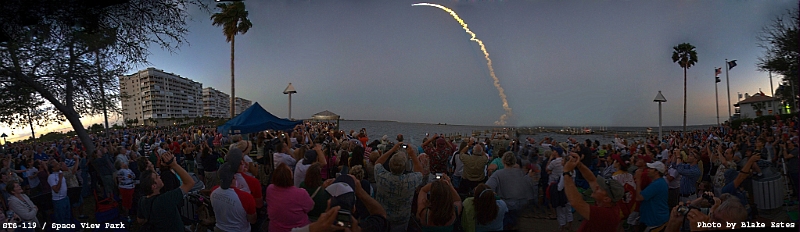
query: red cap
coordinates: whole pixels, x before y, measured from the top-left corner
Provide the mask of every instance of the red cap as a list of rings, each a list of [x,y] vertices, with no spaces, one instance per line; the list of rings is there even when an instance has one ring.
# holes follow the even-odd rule
[[[650,163],[652,162],[652,158],[650,156],[644,155],[639,155],[637,158],[643,159],[646,163]]]

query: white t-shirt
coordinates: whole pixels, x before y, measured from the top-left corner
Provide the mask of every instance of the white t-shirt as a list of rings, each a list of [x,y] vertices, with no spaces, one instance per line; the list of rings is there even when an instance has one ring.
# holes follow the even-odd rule
[[[300,187],[300,183],[304,181],[307,171],[311,164],[307,165],[303,164],[304,159],[300,159],[302,160],[298,161],[295,167],[294,174],[294,183],[295,187]]]
[[[243,193],[241,190],[238,191],[233,188],[224,189],[218,188],[212,192],[210,197],[213,210],[216,217],[216,226],[223,231],[251,231],[251,226],[247,219],[247,213],[245,209],[245,205],[246,199],[241,199],[249,197],[249,202],[254,203],[250,194]]]
[[[251,194],[251,190],[250,190],[248,185],[241,173],[236,173],[234,176],[234,185],[236,188],[249,194]]]
[[[117,173],[117,177],[119,184],[119,188],[128,189],[132,189],[134,188],[134,184],[135,174],[129,169],[120,169]]]
[[[56,201],[64,198],[67,197],[67,188],[68,190],[67,184],[66,177],[65,179],[62,175],[61,180],[61,189],[58,190],[52,187],[58,183],[58,173],[56,172],[57,173],[53,173],[48,176],[48,183],[51,187],[52,196],[52,200]]]

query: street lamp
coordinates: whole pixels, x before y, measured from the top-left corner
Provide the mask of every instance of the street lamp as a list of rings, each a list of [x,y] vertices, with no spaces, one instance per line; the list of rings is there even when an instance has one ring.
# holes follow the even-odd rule
[[[662,110],[661,103],[667,101],[660,91],[658,91],[658,93],[654,100],[654,102],[658,102],[659,110],[659,141],[663,139],[662,134]]]
[[[290,120],[292,119],[291,114],[291,95],[297,93],[297,92],[294,88],[290,82],[289,84],[283,92],[283,94],[288,94],[289,98],[289,112],[288,117]]]

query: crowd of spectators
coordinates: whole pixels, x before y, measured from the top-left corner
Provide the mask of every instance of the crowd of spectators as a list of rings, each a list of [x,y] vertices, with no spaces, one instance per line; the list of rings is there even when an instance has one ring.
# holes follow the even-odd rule
[[[82,201],[111,199],[117,202],[122,221],[146,231],[179,231],[184,229],[187,194],[195,193],[207,196],[215,223],[211,231],[334,231],[346,228],[353,231],[497,231],[518,229],[520,217],[556,220],[560,231],[570,230],[576,212],[582,221],[578,231],[694,231],[698,222],[763,220],[753,197],[753,181],[784,173],[793,191],[789,203],[797,200],[798,156],[797,117],[732,128],[728,125],[683,133],[677,132],[635,140],[616,137],[608,143],[570,138],[562,141],[551,138],[516,138],[505,132],[494,133],[488,138],[466,138],[457,140],[436,134],[427,135],[420,144],[409,144],[400,133],[392,141],[387,134],[371,141],[365,129],[345,132],[328,123],[303,123],[288,131],[266,131],[249,135],[223,135],[207,127],[138,127],[90,135],[96,149],[90,155],[77,137],[48,142],[6,144],[2,150],[0,210],[8,213],[0,215],[3,221],[71,223],[97,213],[98,207],[89,210]],[[45,198],[50,204],[38,203]]]

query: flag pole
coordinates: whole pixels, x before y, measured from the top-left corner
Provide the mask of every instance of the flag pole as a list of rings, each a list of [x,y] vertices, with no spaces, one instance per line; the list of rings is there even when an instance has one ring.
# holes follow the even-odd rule
[[[729,121],[730,121],[732,117],[731,112],[730,93],[730,85],[728,72],[730,68],[729,65],[728,61],[729,60],[725,59],[726,73],[726,78],[728,101]]]
[[[720,125],[719,118],[719,111],[718,94],[718,84],[717,80],[718,78],[716,72],[717,70],[715,69],[715,90],[716,108],[717,120],[717,124]]]
[[[774,89],[772,79],[771,71],[769,71],[770,84],[771,88],[771,97],[775,98],[774,91]],[[772,103],[771,102],[772,108],[772,112],[773,114],[777,114],[775,107],[774,99]]]

